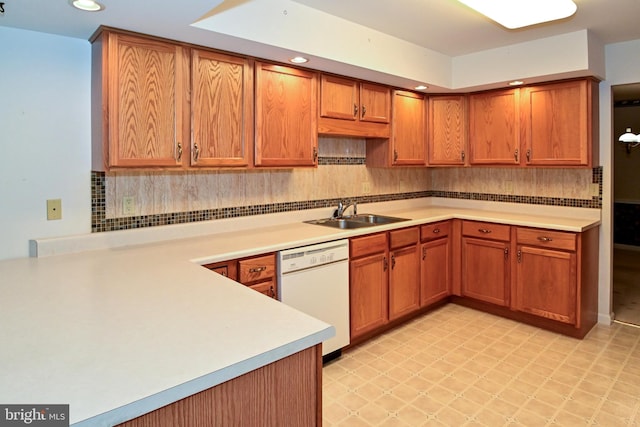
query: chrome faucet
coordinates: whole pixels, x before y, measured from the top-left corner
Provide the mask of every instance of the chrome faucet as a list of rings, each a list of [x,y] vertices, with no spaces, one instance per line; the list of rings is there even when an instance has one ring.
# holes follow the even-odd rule
[[[335,210],[333,214],[333,218],[342,218],[347,209],[351,206],[353,206],[353,215],[357,215],[357,202],[355,201],[352,203],[348,204],[345,206],[342,201],[337,204],[339,205],[338,206],[336,210]]]

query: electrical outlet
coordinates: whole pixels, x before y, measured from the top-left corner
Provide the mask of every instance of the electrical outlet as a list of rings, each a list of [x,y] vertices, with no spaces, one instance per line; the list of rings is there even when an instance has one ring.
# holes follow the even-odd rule
[[[599,196],[600,194],[600,185],[597,183],[592,183],[591,186],[590,191],[591,189],[591,195],[595,197]]]
[[[47,220],[61,220],[62,216],[61,199],[48,199],[47,202]]]
[[[367,181],[363,181],[362,184],[362,193],[365,194],[370,194],[371,192],[371,187],[369,182]]]
[[[127,215],[131,216],[135,214],[135,198],[132,196],[125,196],[122,200],[122,205],[123,215]]]

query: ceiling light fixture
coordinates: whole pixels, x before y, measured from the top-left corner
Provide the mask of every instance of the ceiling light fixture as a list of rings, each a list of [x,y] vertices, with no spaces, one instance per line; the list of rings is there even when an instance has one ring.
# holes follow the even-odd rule
[[[640,145],[640,134],[636,135],[631,132],[631,128],[626,128],[626,133],[625,133],[619,137],[619,142],[626,145],[626,150],[629,155],[631,153],[631,149]]]
[[[508,83],[511,86],[516,86],[523,85],[524,83],[524,82],[519,80],[515,80]]]
[[[494,0],[490,1],[482,0],[457,0],[509,29],[519,28],[569,17],[575,13],[577,9],[576,4],[571,0]]]
[[[415,90],[424,90],[428,89],[428,86],[424,85],[419,85],[415,87]]]
[[[296,64],[300,64],[305,63],[309,61],[307,58],[301,56],[298,56],[291,58],[289,61]]]
[[[104,5],[99,3],[94,0],[70,0],[70,4],[74,7],[81,10],[93,12],[100,11],[105,9]]]

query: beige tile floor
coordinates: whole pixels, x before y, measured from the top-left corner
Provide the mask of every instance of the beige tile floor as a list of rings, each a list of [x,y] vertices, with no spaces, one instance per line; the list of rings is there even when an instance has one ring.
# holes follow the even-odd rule
[[[452,304],[448,304],[347,352],[339,359],[325,366],[323,370],[323,410],[324,426],[577,426],[640,426],[640,328],[615,323],[610,327],[598,325],[581,341]]]

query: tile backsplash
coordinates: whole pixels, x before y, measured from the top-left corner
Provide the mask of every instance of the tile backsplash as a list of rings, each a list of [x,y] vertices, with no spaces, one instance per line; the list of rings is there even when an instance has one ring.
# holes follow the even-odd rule
[[[358,139],[320,137],[319,142],[319,164],[317,168],[239,170],[235,171],[123,171],[92,174],[92,232],[99,232],[258,214],[334,206],[341,200],[356,200],[361,203],[433,196],[570,206],[601,207],[601,197],[592,196],[592,183],[602,183],[602,168],[586,169],[446,168],[369,168],[365,166],[366,141]],[[133,197],[134,215],[124,212],[122,200],[126,197]]]

